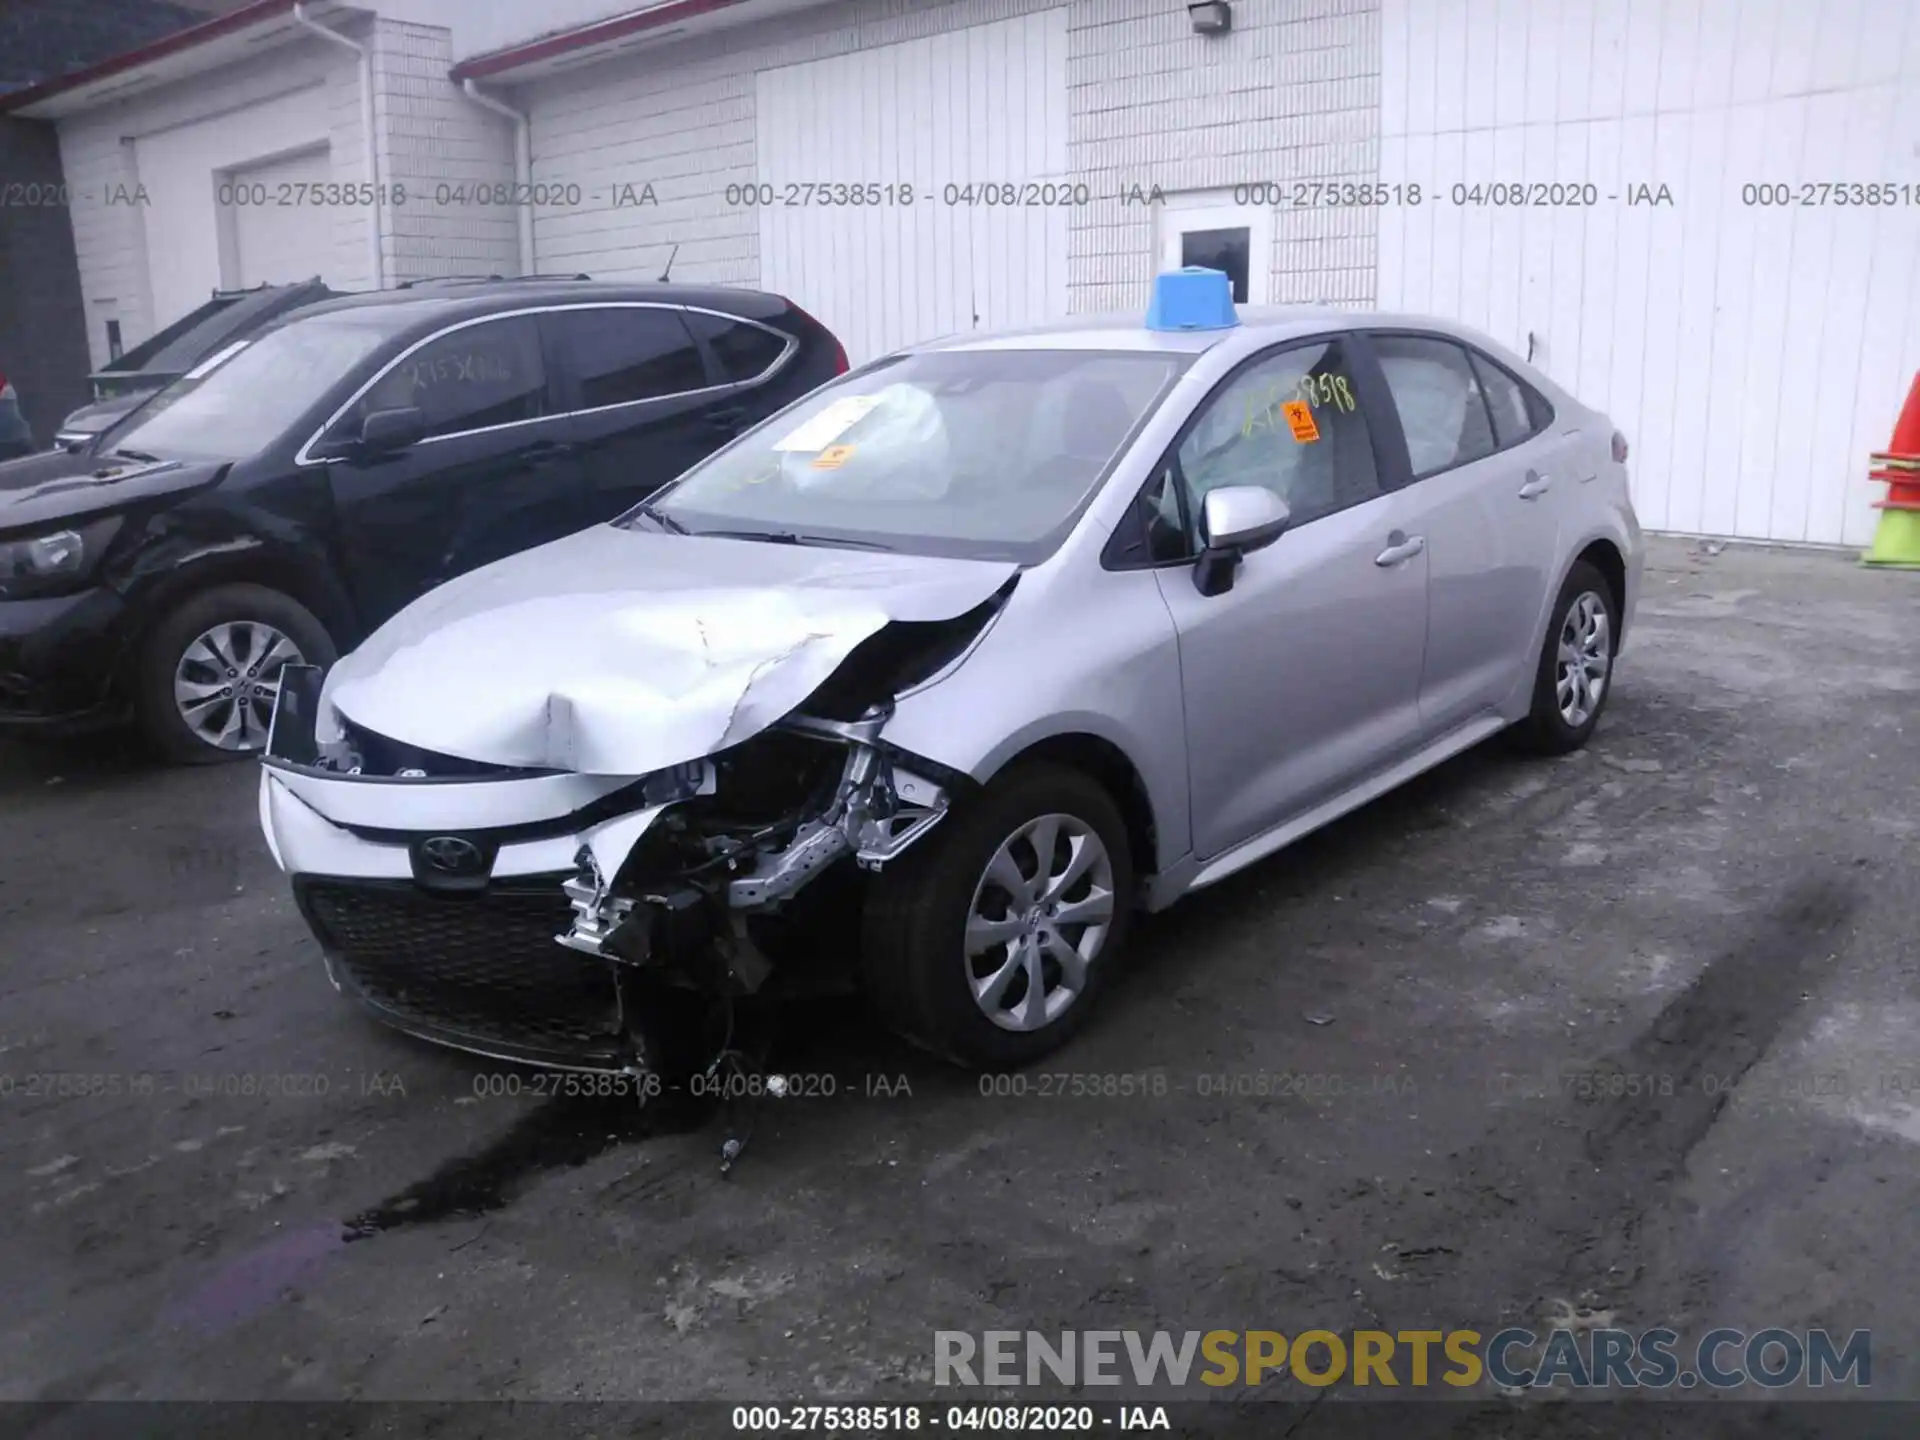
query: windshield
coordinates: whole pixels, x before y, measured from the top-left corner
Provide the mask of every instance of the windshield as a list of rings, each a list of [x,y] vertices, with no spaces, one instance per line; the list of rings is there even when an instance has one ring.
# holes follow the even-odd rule
[[[101,440],[101,448],[171,459],[237,459],[252,455],[269,445],[406,322],[396,315],[369,308],[302,318],[219,355],[161,390]]]
[[[1185,355],[1010,349],[918,353],[881,363],[823,388],[693,469],[661,496],[620,523],[637,524],[645,517],[690,533],[740,533],[807,543],[844,543],[906,552],[1035,562],[1056,547],[1112,462],[1189,362]]]

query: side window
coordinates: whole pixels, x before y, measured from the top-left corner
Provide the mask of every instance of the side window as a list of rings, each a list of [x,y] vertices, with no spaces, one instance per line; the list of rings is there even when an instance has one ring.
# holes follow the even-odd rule
[[[763,375],[785,352],[788,342],[782,337],[758,326],[730,320],[706,312],[688,311],[688,324],[708,343],[727,380],[734,382],[752,381]]]
[[[1469,351],[1472,366],[1485,395],[1492,418],[1494,435],[1499,447],[1504,449],[1530,437],[1543,427],[1536,423],[1536,410],[1530,399],[1527,388],[1501,366],[1477,352]]]
[[[1368,426],[1361,411],[1345,343],[1337,339],[1295,346],[1259,361],[1238,373],[1210,398],[1176,453],[1186,493],[1186,515],[1197,525],[1206,493],[1225,486],[1260,485],[1273,491],[1288,503],[1296,526],[1378,496],[1380,487]]]
[[[1452,342],[1426,336],[1375,335],[1372,342],[1404,429],[1413,478],[1420,479],[1490,455],[1496,448],[1488,407],[1465,351]]]
[[[528,316],[468,325],[434,339],[395,365],[362,397],[348,417],[347,432],[355,436],[366,414],[385,409],[417,407],[424,413],[427,437],[441,436],[537,418],[547,413],[546,381],[537,324]]]
[[[697,348],[678,310],[665,308],[609,307],[555,312],[549,316],[578,378],[580,408],[589,409],[664,397],[704,388],[709,383]]]

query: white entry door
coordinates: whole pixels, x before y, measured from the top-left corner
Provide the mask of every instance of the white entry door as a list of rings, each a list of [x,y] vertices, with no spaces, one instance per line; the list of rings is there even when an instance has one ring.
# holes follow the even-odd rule
[[[1235,304],[1270,304],[1273,233],[1273,215],[1270,207],[1234,203],[1231,190],[1168,195],[1157,216],[1156,271],[1196,266],[1225,271],[1232,281]]]

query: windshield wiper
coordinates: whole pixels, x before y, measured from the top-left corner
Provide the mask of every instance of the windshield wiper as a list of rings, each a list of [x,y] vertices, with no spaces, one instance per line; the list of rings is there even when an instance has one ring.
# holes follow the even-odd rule
[[[668,532],[678,535],[686,535],[690,533],[685,526],[656,508],[651,503],[643,502],[636,507],[634,512],[652,521]]]
[[[730,538],[800,546],[812,545],[856,548],[892,552],[895,547],[876,541],[776,530],[769,531],[738,529],[710,529],[690,532],[697,537]]]
[[[122,448],[110,452],[112,458],[125,458],[144,463],[159,463],[160,457],[144,452]]]

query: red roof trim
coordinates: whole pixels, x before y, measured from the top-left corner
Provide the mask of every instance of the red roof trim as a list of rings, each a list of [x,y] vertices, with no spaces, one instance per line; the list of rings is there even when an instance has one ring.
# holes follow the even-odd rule
[[[77,88],[247,28],[263,20],[291,10],[294,0],[256,0],[238,9],[87,67],[25,88],[0,94],[0,112],[13,111]]]
[[[516,46],[473,57],[454,66],[451,72],[453,80],[477,79],[506,72],[576,50],[602,44],[744,3],[746,0],[670,0],[666,4],[606,20]]]

